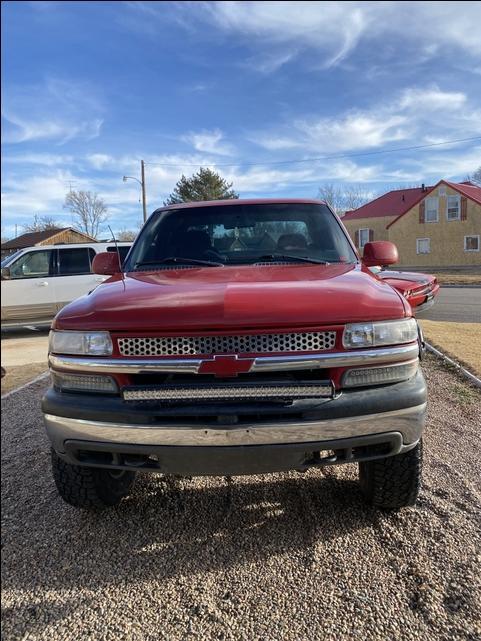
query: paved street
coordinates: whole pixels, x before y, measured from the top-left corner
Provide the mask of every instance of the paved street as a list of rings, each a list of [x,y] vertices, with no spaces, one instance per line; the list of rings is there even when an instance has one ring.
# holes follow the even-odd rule
[[[481,609],[476,592],[479,581],[481,487],[479,474],[481,406],[478,393],[428,356],[424,368],[431,396],[425,442],[424,486],[417,506],[394,514],[373,509],[362,503],[355,465],[253,477],[175,479],[152,475],[139,476],[133,494],[117,508],[91,514],[68,506],[57,495],[50,472],[48,443],[43,428],[39,404],[46,382],[39,382],[2,400],[2,483],[3,639],[10,641],[75,641],[128,639],[134,641],[288,641],[330,639],[349,641],[353,639],[420,641],[466,641],[480,638]]]
[[[424,313],[419,314],[420,319],[443,321],[466,322],[481,322],[481,287],[441,287],[436,302],[433,307]]]

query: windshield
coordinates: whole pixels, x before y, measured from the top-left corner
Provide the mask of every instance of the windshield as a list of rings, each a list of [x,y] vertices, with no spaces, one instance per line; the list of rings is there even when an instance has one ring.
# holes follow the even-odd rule
[[[208,206],[165,210],[154,213],[142,231],[132,250],[125,267],[126,271],[141,270],[175,264],[196,264],[208,266],[251,264],[259,262],[282,262],[347,263],[356,262],[357,258],[343,230],[327,206],[314,204],[281,204],[230,205]]]
[[[2,268],[8,266],[15,258],[21,254],[22,250],[18,250],[11,254],[10,254],[4,258],[1,262],[1,266]]]

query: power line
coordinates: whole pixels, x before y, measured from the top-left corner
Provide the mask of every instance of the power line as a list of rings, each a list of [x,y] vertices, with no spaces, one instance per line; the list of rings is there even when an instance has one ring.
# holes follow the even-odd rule
[[[207,165],[211,164],[217,167],[250,166],[282,165],[300,163],[307,163],[330,159],[337,159],[377,155],[430,148],[457,143],[481,140],[481,136],[467,138],[450,140],[422,145],[393,148],[391,149],[343,154],[331,154],[315,157],[278,161],[252,162],[246,162],[240,161],[233,163],[226,163],[208,162],[202,163]],[[145,165],[168,167],[199,167],[199,164],[191,164],[183,163],[179,164],[150,162],[146,161]]]

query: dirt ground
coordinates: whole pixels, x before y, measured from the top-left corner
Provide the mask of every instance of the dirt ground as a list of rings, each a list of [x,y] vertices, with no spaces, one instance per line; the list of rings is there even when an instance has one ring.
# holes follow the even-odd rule
[[[48,344],[48,329],[34,331],[22,328],[2,331],[1,344],[1,363],[6,371],[6,375],[1,381],[1,393],[4,394],[30,381],[37,376],[48,370],[47,358]]]
[[[68,506],[58,497],[51,477],[48,444],[43,429],[39,405],[46,383],[40,382],[2,401],[2,488],[3,638],[7,641],[115,641],[126,639],[130,641],[325,641],[478,641],[481,637],[481,473],[481,398],[480,393],[429,356],[423,366],[429,389],[429,410],[424,442],[424,480],[417,507],[385,513],[365,505],[358,489],[356,465],[261,476],[180,479],[151,475],[139,476],[132,496],[116,508],[91,514]]]
[[[481,285],[481,273],[476,274],[448,273],[437,273],[436,275],[439,283],[444,284],[460,285],[464,284],[475,285]],[[426,268],[426,272],[429,272],[429,268]]]
[[[1,379],[1,391],[2,395],[7,393],[34,379],[41,374],[47,372],[48,368],[47,363],[34,363],[27,366],[26,365],[10,367],[6,368],[6,376]]]

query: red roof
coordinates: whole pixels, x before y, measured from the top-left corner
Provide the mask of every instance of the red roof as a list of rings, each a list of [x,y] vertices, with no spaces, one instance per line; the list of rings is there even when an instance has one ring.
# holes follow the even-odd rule
[[[432,191],[437,188],[440,184],[444,184],[450,187],[459,193],[480,204],[481,204],[481,188],[469,182],[457,183],[453,183],[442,179],[435,185],[428,189],[426,193],[422,194],[417,200],[413,202],[411,206],[401,213],[391,222],[387,225],[386,230],[390,227],[410,209],[419,202]]]
[[[472,183],[467,182],[459,183],[453,183],[446,181],[441,181],[449,186],[477,203],[481,204],[481,188],[476,185]]]
[[[424,195],[433,187],[419,187],[413,188],[394,190],[389,192],[362,206],[355,210],[346,213],[342,219],[344,221],[365,218],[372,218],[388,216],[399,216],[410,208]]]

